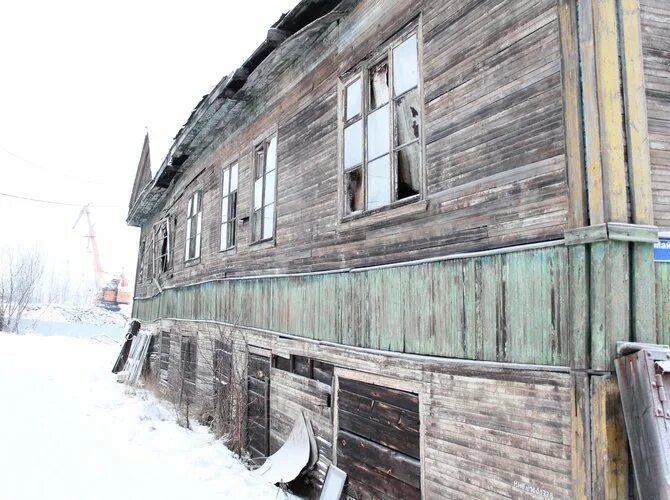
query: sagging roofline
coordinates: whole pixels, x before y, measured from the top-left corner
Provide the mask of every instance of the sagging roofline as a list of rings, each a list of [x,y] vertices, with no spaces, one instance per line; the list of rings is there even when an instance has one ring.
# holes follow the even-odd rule
[[[196,106],[187,120],[175,136],[172,144],[160,167],[150,182],[145,185],[136,197],[129,210],[126,221],[128,225],[139,227],[164,199],[166,193],[175,178],[182,174],[187,168],[186,162],[197,152],[190,147],[203,126],[212,120],[216,114],[224,108],[226,104],[235,101],[235,97],[245,86],[249,78],[260,65],[278,48],[288,40],[316,24],[331,23],[339,17],[338,13],[345,13],[359,0],[301,0],[292,10],[282,16],[268,31],[266,38],[242,65],[220,81],[209,94],[205,95]]]

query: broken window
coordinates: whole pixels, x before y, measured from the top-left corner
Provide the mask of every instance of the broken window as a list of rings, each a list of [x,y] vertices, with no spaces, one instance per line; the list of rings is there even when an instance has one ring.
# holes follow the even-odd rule
[[[222,198],[221,221],[220,250],[224,250],[229,249],[235,246],[236,236],[237,208],[238,172],[238,164],[237,163],[222,170]]]
[[[137,273],[137,282],[140,283],[144,280],[145,254],[146,241],[142,241],[140,245],[139,256],[139,263]]]
[[[418,39],[415,32],[383,51],[383,60],[377,59],[374,64],[365,64],[352,80],[345,85],[343,94],[342,153],[344,215],[376,209],[418,196],[421,191],[421,102],[419,88]],[[366,92],[362,92],[363,86],[360,82],[366,82]]]
[[[146,249],[145,258],[146,258],[147,266],[146,281],[151,282],[154,276],[154,235],[152,234]]]
[[[154,239],[155,249],[154,247],[155,269],[157,274],[168,272],[170,265],[170,236],[168,219],[165,219],[158,224],[155,229]]]
[[[276,173],[277,159],[277,139],[274,135],[256,147],[254,158],[254,178],[252,224],[252,242],[263,241],[274,238],[275,222]]]
[[[202,226],[202,196],[200,191],[196,191],[188,200],[186,221],[185,258],[185,260],[194,259],[200,257],[200,249],[201,241],[200,241]]]

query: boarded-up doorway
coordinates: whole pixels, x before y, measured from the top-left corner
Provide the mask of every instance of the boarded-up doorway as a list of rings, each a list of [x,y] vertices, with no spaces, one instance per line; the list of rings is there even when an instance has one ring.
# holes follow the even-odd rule
[[[270,372],[271,360],[269,351],[250,348],[247,371],[248,404],[247,417],[247,448],[252,458],[257,459],[269,456],[269,434]]]
[[[233,368],[232,341],[215,340],[213,362],[214,373],[213,388],[213,403],[217,416],[218,424],[225,433],[230,433],[234,406],[236,400],[234,392],[236,388],[232,386],[233,382]]]
[[[347,495],[353,498],[377,498],[394,499],[421,498],[420,428],[419,401],[418,393],[391,387],[385,385],[385,380],[374,380],[361,374],[338,372],[337,382],[336,453],[335,459],[337,466],[348,474]]]

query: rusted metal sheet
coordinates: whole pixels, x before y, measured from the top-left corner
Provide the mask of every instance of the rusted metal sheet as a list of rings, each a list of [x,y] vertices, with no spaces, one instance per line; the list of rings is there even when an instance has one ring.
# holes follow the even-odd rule
[[[616,368],[627,431],[635,473],[636,483],[640,498],[670,499],[670,374],[666,371],[670,366],[670,349],[666,346],[642,346],[646,348],[621,357],[616,360]]]

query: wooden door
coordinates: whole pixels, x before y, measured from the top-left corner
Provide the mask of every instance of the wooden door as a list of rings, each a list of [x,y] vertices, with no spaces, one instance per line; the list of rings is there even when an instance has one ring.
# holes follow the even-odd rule
[[[232,386],[238,382],[233,379],[232,352],[232,341],[224,342],[220,340],[215,340],[213,362],[214,366],[213,395],[213,403],[217,416],[218,424],[225,433],[230,433],[233,411],[236,403],[235,392],[236,387]]]
[[[338,396],[337,466],[348,474],[347,495],[356,499],[421,499],[419,398],[417,394],[347,378],[339,378]]]
[[[250,353],[248,358],[247,381],[248,396],[247,415],[247,447],[252,458],[263,458],[269,456],[269,427],[270,377],[270,357],[256,353]]]

